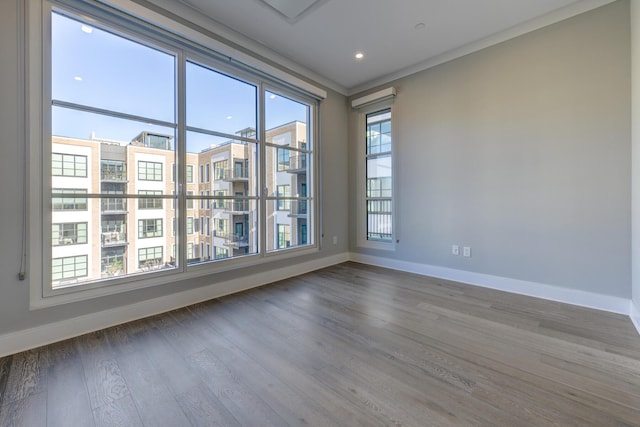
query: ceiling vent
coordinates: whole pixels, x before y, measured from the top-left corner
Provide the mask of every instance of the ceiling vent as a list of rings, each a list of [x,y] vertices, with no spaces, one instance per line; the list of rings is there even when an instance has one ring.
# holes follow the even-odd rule
[[[305,13],[319,6],[329,0],[260,0],[269,6],[285,18],[290,23],[294,23],[300,19]]]

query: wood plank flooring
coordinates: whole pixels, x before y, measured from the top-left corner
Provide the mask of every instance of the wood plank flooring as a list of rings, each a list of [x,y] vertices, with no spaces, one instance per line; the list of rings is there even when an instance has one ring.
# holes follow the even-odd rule
[[[17,426],[347,426],[640,426],[640,339],[628,317],[353,263],[345,263],[259,288],[0,359],[0,427]]]

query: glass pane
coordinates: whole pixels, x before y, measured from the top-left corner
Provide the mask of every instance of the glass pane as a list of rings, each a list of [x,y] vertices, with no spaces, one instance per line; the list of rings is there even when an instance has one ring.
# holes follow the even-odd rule
[[[53,99],[171,122],[175,121],[175,57],[144,45],[107,32],[53,12],[52,17],[52,95]]]
[[[284,148],[266,147],[266,185],[268,189],[268,195],[272,197],[284,196],[301,197],[310,197],[309,188],[307,179],[310,165],[308,154],[295,151]],[[278,190],[282,190],[287,187],[288,195]]]
[[[210,212],[210,226],[206,225],[206,219],[203,221],[206,233],[201,233],[194,238],[197,244],[204,243],[205,254],[195,253],[197,260],[191,260],[190,263],[212,260],[218,260],[258,253],[258,229],[257,200],[233,199],[218,199],[212,202]],[[207,245],[211,246],[210,256],[206,257],[206,250]]]
[[[308,120],[310,109],[308,105],[301,103],[271,92],[267,91],[265,95],[266,141],[274,144],[306,149],[308,148],[307,131]]]
[[[392,172],[391,155],[385,155],[367,159],[367,197],[392,197]]]
[[[193,186],[196,195],[208,191],[212,196],[223,190],[227,196],[255,197],[257,193],[257,144],[223,138],[188,131],[187,138],[187,145],[188,149],[187,158],[188,163],[195,165],[202,165],[203,167],[195,167],[195,173],[199,174],[193,180],[199,184]],[[205,176],[199,176],[202,172]]]
[[[310,217],[312,200],[287,199],[279,199],[267,201],[267,250],[272,251],[311,244],[313,243],[313,237],[310,235],[311,229]]]
[[[367,148],[367,154],[374,154],[391,151],[392,147],[391,126],[391,113],[389,109],[384,111],[367,115],[367,128],[366,132]]]
[[[113,118],[97,114],[76,111],[63,108],[53,108],[52,164],[52,180],[53,188],[84,188],[88,193],[117,194],[171,194],[175,189],[175,184],[172,179],[172,168],[175,163],[174,134],[172,129],[146,125],[138,122]]]
[[[367,200],[367,239],[372,240],[391,241],[392,235],[392,199],[383,199],[381,200]]]
[[[187,62],[186,76],[187,82],[186,98],[187,102],[187,126],[195,127],[255,139],[256,131],[257,87],[191,62]]]
[[[143,199],[136,198],[106,197],[84,200],[76,194],[72,196],[65,194],[61,209],[52,212],[52,288],[74,285],[110,278],[176,268],[175,252],[176,234],[173,225],[175,214],[170,208],[140,209]],[[75,207],[84,204],[87,209],[72,213]],[[78,222],[70,222],[70,218],[77,218]],[[71,203],[72,197],[76,198],[76,203]],[[89,230],[96,230],[92,234]]]

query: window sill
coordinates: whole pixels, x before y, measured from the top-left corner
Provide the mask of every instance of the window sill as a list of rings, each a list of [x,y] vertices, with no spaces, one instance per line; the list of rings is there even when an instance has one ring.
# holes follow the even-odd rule
[[[31,291],[30,310],[36,310],[76,302],[89,300],[98,298],[167,284],[231,271],[246,269],[259,266],[276,261],[289,259],[305,255],[320,253],[318,246],[308,246],[267,253],[263,255],[249,255],[233,259],[229,259],[222,261],[215,261],[189,266],[187,272],[179,269],[172,271],[163,270],[157,273],[150,273],[128,276],[120,281],[114,279],[113,285],[103,281],[85,285],[72,286],[53,290],[46,296],[42,295],[42,282],[36,279],[31,282]]]

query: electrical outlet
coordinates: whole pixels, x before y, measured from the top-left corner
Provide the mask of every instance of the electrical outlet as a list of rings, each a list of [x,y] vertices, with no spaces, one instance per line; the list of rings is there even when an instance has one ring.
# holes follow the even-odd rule
[[[333,236],[333,243],[335,246],[338,242],[338,238],[337,236]]]
[[[460,249],[459,245],[452,245],[452,254],[457,256],[460,255]]]
[[[463,246],[463,256],[466,257],[471,257],[471,247],[469,247],[465,246],[464,248]]]

